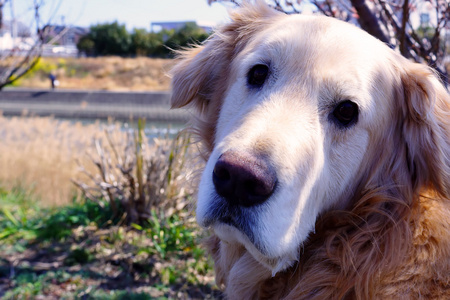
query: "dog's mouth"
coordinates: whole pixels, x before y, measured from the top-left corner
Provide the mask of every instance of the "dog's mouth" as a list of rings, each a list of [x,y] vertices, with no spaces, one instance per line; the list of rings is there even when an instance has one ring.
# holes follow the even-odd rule
[[[265,249],[260,242],[252,230],[250,225],[239,220],[237,222],[236,218],[226,216],[219,219],[215,222],[211,226],[216,234],[222,239],[232,243],[234,242],[238,242],[245,245],[249,245],[260,253],[260,255],[266,255]]]
[[[212,224],[215,234],[222,240],[230,244],[239,243],[237,244],[243,245],[256,260],[267,267],[271,271],[273,276],[278,272],[292,265],[292,263],[297,260],[295,255],[289,255],[281,257],[274,257],[269,255],[267,250],[261,239],[247,228],[242,226],[231,217],[224,217]]]
[[[214,229],[215,233],[225,227],[228,228],[227,233],[229,239],[230,235],[234,235],[238,234],[246,237],[247,242],[251,243],[262,254],[266,253],[266,251],[260,240],[254,231],[257,226],[257,220],[260,208],[247,208],[235,205],[230,205],[226,200],[221,197],[216,197],[214,203],[206,215],[201,222],[201,225],[205,227]]]

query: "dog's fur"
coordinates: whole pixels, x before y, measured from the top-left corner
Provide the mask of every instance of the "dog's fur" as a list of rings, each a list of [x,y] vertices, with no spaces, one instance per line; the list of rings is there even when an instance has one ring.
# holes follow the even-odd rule
[[[279,299],[450,299],[450,98],[447,91],[428,67],[408,61],[380,42],[354,26],[331,18],[282,14],[271,9],[260,0],[253,4],[247,3],[231,14],[232,21],[218,30],[205,44],[182,52],[173,72],[173,107],[191,107],[197,115],[194,127],[201,138],[207,163],[200,182],[197,216],[198,223],[215,231],[208,243],[215,262],[216,280],[230,299],[270,298]],[[212,178],[213,169],[221,155],[229,150],[239,153],[248,153],[274,167],[278,182],[273,194],[264,203],[248,207],[231,206],[215,190]],[[359,114],[356,123],[347,127],[337,126],[330,116],[337,103],[348,99],[358,104]],[[257,64],[269,65],[268,78],[260,88],[250,88],[247,79],[250,69]],[[234,221],[233,226],[221,221],[224,216]]]

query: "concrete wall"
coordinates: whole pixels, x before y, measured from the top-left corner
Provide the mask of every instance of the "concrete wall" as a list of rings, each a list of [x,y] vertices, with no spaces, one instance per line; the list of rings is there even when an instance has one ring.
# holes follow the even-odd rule
[[[52,116],[66,118],[75,118],[104,119],[110,117],[119,120],[125,120],[141,118],[152,121],[185,122],[188,118],[188,113],[183,110],[170,110],[170,93],[166,92],[118,92],[96,91],[41,90],[25,89],[13,89],[11,88],[0,91],[0,110],[5,116],[24,115]]]

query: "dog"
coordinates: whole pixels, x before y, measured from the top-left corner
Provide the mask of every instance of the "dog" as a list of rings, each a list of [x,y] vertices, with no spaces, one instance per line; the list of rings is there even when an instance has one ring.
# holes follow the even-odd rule
[[[231,13],[231,21],[217,30],[204,44],[181,51],[172,73],[172,108],[189,107],[194,113],[193,128],[200,138],[206,163],[200,179],[196,215],[198,223],[213,232],[207,243],[215,263],[216,281],[229,299],[450,299],[450,96],[433,71],[425,65],[411,62],[355,26],[335,19],[321,16],[287,15],[274,10],[261,1],[247,2]]]

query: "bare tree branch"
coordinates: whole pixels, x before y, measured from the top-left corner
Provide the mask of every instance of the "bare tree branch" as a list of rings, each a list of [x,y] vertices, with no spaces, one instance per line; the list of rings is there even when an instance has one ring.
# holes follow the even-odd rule
[[[359,16],[358,21],[362,29],[380,40],[385,43],[389,43],[389,40],[381,28],[377,17],[367,5],[365,0],[351,0],[352,4]]]
[[[409,53],[409,47],[407,46],[406,35],[406,27],[408,23],[409,17],[409,0],[404,0],[402,14],[402,25],[399,36],[400,47],[400,51],[402,55],[408,58],[410,56]]]

